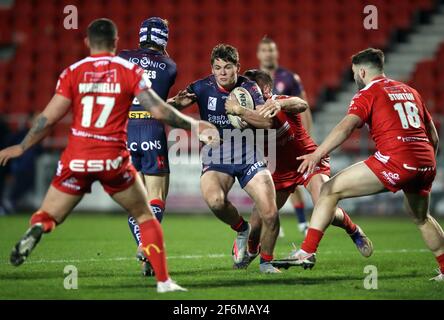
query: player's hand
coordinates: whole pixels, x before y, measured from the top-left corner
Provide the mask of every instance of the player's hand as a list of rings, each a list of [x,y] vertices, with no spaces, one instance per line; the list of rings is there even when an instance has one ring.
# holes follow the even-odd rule
[[[200,120],[197,122],[197,126],[199,141],[200,141],[207,145],[215,146],[219,145],[221,141],[220,137],[219,132],[216,127],[216,126],[206,121]]]
[[[21,145],[13,145],[13,146],[6,148],[0,151],[0,164],[1,166],[5,166],[10,159],[16,158],[21,156],[24,152],[24,151]]]
[[[278,112],[282,111],[281,110],[281,106],[279,102],[278,101],[269,99],[270,100],[267,100],[263,106],[259,111],[259,114],[266,118],[272,118],[276,116]]]
[[[225,105],[225,109],[227,114],[239,115],[240,113],[240,108],[242,108],[236,98],[232,98],[234,97],[230,94],[226,100]]]
[[[317,164],[321,161],[321,157],[315,152],[313,153],[300,156],[295,159],[302,161],[297,171],[300,173],[305,173],[309,174],[313,173],[315,169]]]
[[[184,107],[190,105],[195,102],[197,98],[195,94],[194,93],[190,93],[186,90],[181,90],[176,96],[171,98],[167,100],[167,103],[172,105],[176,107],[180,106]]]

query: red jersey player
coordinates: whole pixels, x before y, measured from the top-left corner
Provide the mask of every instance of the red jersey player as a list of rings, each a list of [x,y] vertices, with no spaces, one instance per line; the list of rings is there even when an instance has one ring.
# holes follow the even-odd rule
[[[152,90],[150,81],[141,68],[119,57],[114,56],[117,44],[117,28],[111,20],[99,19],[92,22],[88,27],[86,43],[90,50],[91,55],[65,69],[60,76],[54,96],[40,115],[20,145],[15,145],[0,151],[0,165],[5,165],[9,159],[19,157],[29,148],[45,137],[53,126],[71,109],[73,114],[73,120],[68,144],[61,157],[56,174],[39,210],[32,215],[30,222],[31,226],[22,238],[13,249],[11,255],[11,263],[16,266],[23,263],[40,240],[43,234],[51,231],[65,219],[86,193],[91,192],[91,184],[95,181],[100,181],[106,192],[135,218],[139,224],[144,252],[154,269],[157,280],[157,292],[163,292],[185,290],[173,282],[168,275],[162,229],[150,210],[143,185],[129,159],[129,153],[126,147],[126,130],[129,108],[134,97],[155,117],[173,126],[189,129],[216,129],[210,123],[200,122],[182,114],[167,104]],[[200,137],[208,142],[212,138],[209,130]]]
[[[319,200],[315,206],[309,229],[301,248],[292,257],[292,265],[313,266],[318,245],[333,216],[335,207],[341,199],[369,195],[386,191],[396,192],[400,190],[404,192],[406,210],[413,218],[418,227],[427,246],[433,253],[439,265],[440,274],[430,280],[444,281],[444,233],[440,225],[429,213],[430,192],[436,173],[436,157],[439,141],[436,129],[420,95],[416,90],[403,83],[385,77],[383,69],[384,55],[381,50],[370,48],[356,54],[352,58],[352,67],[355,81],[360,90],[353,98],[349,107],[348,114],[332,131],[314,153],[298,157],[303,161],[298,171],[310,174],[324,156],[343,143],[355,129],[367,124],[378,151],[368,159],[345,169],[340,172],[323,186]]]
[[[301,114],[308,106],[304,99],[293,97],[272,95],[272,79],[266,72],[259,70],[247,70],[244,75],[259,85],[267,101],[277,100],[279,104],[267,103],[256,111],[243,108],[230,100],[226,105],[228,111],[238,115],[245,121],[256,127],[265,128],[271,128],[276,130],[276,160],[269,158],[269,162],[275,161],[274,166],[275,170],[272,175],[276,191],[276,203],[279,210],[284,205],[297,186],[303,185],[311,195],[314,205],[318,200],[322,184],[329,180],[330,172],[329,159],[326,155],[312,173],[308,174],[296,172],[301,162],[297,160],[299,156],[316,151],[317,146],[303,126],[301,119]],[[358,226],[354,224],[344,210],[337,207],[333,224],[346,230],[363,256],[368,257],[372,254],[372,243]],[[248,253],[243,261],[234,267],[241,268],[246,268],[257,255],[262,222],[254,209],[250,221],[252,227],[249,238]],[[275,263],[273,265],[286,267],[286,263]]]

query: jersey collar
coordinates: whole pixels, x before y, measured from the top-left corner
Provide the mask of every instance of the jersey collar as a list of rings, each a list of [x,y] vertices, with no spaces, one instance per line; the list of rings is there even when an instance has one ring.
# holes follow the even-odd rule
[[[92,54],[89,56],[95,58],[100,57],[112,57],[116,56],[112,53],[108,52],[104,52],[102,53]]]

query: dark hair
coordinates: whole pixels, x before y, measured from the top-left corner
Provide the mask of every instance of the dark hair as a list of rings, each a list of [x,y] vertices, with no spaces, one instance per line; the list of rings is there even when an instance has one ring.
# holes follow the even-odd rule
[[[356,65],[365,64],[370,64],[374,67],[378,69],[379,71],[383,71],[384,63],[384,53],[379,49],[372,48],[368,48],[368,49],[363,50],[352,56],[352,64]]]
[[[239,55],[238,50],[234,47],[230,45],[226,44],[217,44],[213,49],[211,55],[211,65],[214,65],[213,64],[216,59],[220,59],[227,62],[230,62],[236,65],[239,63]]]
[[[259,45],[264,44],[276,44],[276,42],[271,38],[266,35],[260,40]]]
[[[257,69],[251,69],[246,71],[245,70],[244,76],[248,78],[250,80],[255,82],[261,87],[267,85],[271,86],[273,85],[273,81],[270,75],[267,73],[261,70]]]
[[[89,40],[92,47],[99,48],[103,48],[110,49],[114,47],[114,42],[117,37],[117,28],[115,24],[112,20],[104,18],[100,18],[102,19],[97,19],[91,22],[87,30],[87,36]]]

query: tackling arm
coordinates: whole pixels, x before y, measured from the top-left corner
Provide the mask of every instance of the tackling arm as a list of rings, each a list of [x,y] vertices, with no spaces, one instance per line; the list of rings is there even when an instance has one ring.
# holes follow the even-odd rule
[[[310,135],[311,131],[313,123],[311,110],[307,103],[307,107],[305,111],[301,113],[301,119],[303,127],[304,127]],[[305,101],[307,101],[307,97],[305,91],[302,91],[301,94],[301,98]]]
[[[251,110],[243,107],[233,98],[230,95],[225,102],[225,108],[227,113],[239,116],[243,120],[252,126],[256,128],[263,129],[270,129],[272,126],[272,119],[261,114],[260,109],[266,105],[257,107],[259,110]]]

